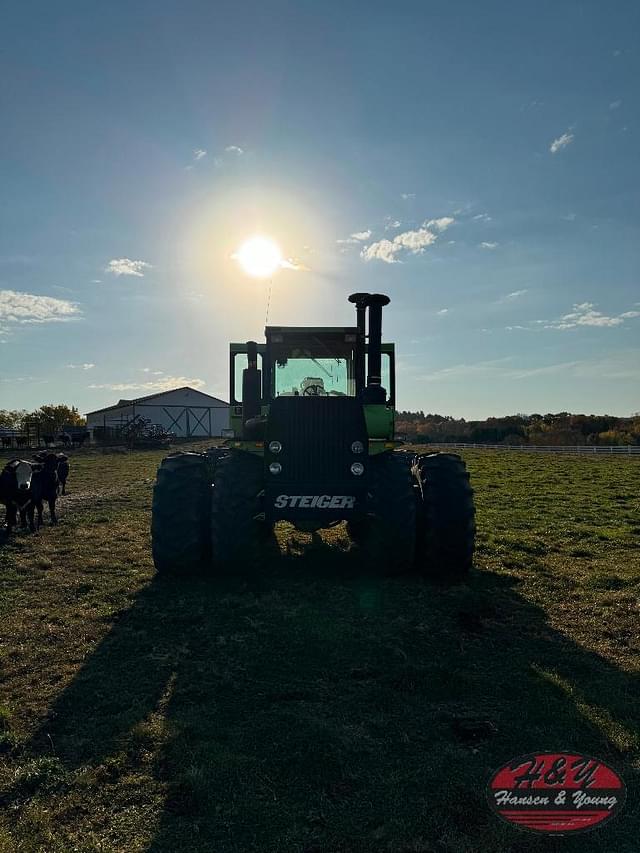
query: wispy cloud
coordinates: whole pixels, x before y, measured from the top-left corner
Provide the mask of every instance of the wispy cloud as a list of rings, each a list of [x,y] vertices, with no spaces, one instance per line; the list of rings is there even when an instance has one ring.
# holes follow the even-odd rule
[[[494,380],[505,381],[511,380],[520,381],[540,377],[556,375],[570,376],[576,379],[594,380],[594,378],[615,380],[624,379],[635,379],[637,375],[637,365],[640,354],[639,350],[624,350],[607,356],[590,359],[567,361],[532,367],[518,365],[514,356],[491,360],[467,363],[459,363],[434,371],[424,372],[422,369],[416,379],[427,382],[436,382],[461,380],[466,381],[468,377],[482,378],[488,381]]]
[[[75,303],[67,300],[11,290],[0,290],[0,332],[6,332],[11,324],[40,324],[54,322],[65,322],[79,317],[81,313],[79,306]]]
[[[348,238],[340,239],[336,240],[338,244],[343,244],[347,245],[356,244],[363,242],[369,239],[372,233],[370,229],[366,230],[352,233]]]
[[[290,257],[291,258],[283,258],[280,264],[281,268],[290,270],[295,271],[302,271],[309,272],[309,267],[302,263],[299,259]]]
[[[521,289],[509,293],[504,296],[499,302],[508,302],[513,301],[523,296],[528,293],[528,289]]]
[[[609,110],[614,110],[619,109],[622,104],[622,99],[612,101],[609,105]]]
[[[236,145],[227,145],[224,150],[226,153],[233,154],[240,156],[244,154],[244,149]]]
[[[449,309],[448,308],[444,308],[442,309],[441,309],[436,312],[438,316],[444,316],[448,314],[449,313]]]
[[[86,363],[76,364],[71,363],[66,365],[67,368],[71,369],[75,369],[90,370],[96,367],[95,363],[90,363]]]
[[[402,192],[401,197],[403,200],[407,200],[412,199],[416,197],[416,193],[403,193]]]
[[[125,275],[129,276],[144,277],[144,270],[153,268],[150,263],[140,260],[133,260],[127,258],[111,259],[104,271],[118,276]]]
[[[446,230],[455,220],[451,217],[441,217],[443,218],[429,220],[420,228],[399,233],[391,240],[385,238],[375,242],[363,248],[360,254],[364,261],[380,260],[386,263],[400,263],[398,256],[405,252],[412,254],[421,254],[438,239],[438,234]]]
[[[194,161],[198,161],[202,159],[207,156],[207,151],[203,149],[195,149],[193,152],[193,159]]]
[[[597,310],[594,303],[586,302],[574,304],[573,311],[558,318],[550,321],[541,321],[544,328],[549,329],[567,330],[581,326],[600,327],[613,327],[622,325],[626,319],[640,317],[640,311],[631,310],[615,316],[610,316]]]
[[[473,216],[471,220],[487,223],[492,221],[492,217],[486,213],[480,213]]]
[[[551,144],[549,149],[552,154],[554,154],[566,147],[572,143],[574,139],[574,133],[565,132],[559,137],[553,140]]]
[[[423,224],[425,228],[435,230],[439,232],[443,232],[455,222],[454,217],[440,217],[442,218],[432,219],[427,221]]]
[[[499,244],[497,242],[485,241],[484,241],[479,244],[480,249],[481,248],[487,250],[493,250],[497,248]]]
[[[199,378],[190,378],[182,376],[163,375],[162,378],[145,382],[118,382],[98,384],[92,384],[87,387],[93,390],[107,390],[119,392],[134,391],[144,392],[165,391],[180,387],[187,386],[194,388],[198,390],[202,388],[206,385],[205,381]]]

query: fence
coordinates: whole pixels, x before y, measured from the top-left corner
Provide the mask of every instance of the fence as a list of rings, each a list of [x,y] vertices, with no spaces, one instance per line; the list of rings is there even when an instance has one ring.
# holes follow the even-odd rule
[[[576,454],[630,456],[640,456],[640,446],[625,445],[615,446],[588,445],[584,446],[540,445],[515,445],[468,443],[425,442],[425,446],[442,449],[486,449],[506,451],[552,453],[563,454]]]

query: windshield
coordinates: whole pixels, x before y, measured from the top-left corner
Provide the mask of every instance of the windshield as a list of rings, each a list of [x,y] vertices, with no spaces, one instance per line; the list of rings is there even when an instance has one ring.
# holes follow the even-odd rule
[[[344,358],[313,357],[291,357],[275,363],[275,396],[355,396],[355,384],[353,378],[352,360]]]

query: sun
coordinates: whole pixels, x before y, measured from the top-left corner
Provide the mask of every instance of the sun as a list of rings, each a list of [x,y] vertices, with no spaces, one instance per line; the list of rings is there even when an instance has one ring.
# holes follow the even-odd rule
[[[279,246],[272,240],[263,236],[253,236],[244,242],[232,256],[240,265],[246,274],[258,278],[268,278],[283,266],[284,260]]]

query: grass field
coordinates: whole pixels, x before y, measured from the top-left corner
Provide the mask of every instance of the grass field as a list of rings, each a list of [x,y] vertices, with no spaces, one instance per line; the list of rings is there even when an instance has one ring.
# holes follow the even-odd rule
[[[476,491],[479,533],[476,567],[468,584],[445,587],[410,578],[386,580],[367,573],[340,527],[319,539],[286,528],[279,532],[281,554],[258,580],[154,581],[149,544],[149,507],[159,452],[97,453],[80,451],[73,456],[69,495],[60,501],[60,525],[33,535],[20,533],[0,547],[0,853],[114,851],[168,853],[507,853],[568,850],[637,853],[640,846],[639,773],[640,459],[560,458],[479,451],[465,454]],[[486,806],[485,787],[491,770],[523,752],[572,748],[600,757],[622,772],[628,786],[627,807],[610,825],[573,839],[544,839],[505,825]],[[470,738],[460,720],[491,721],[478,738]]]

